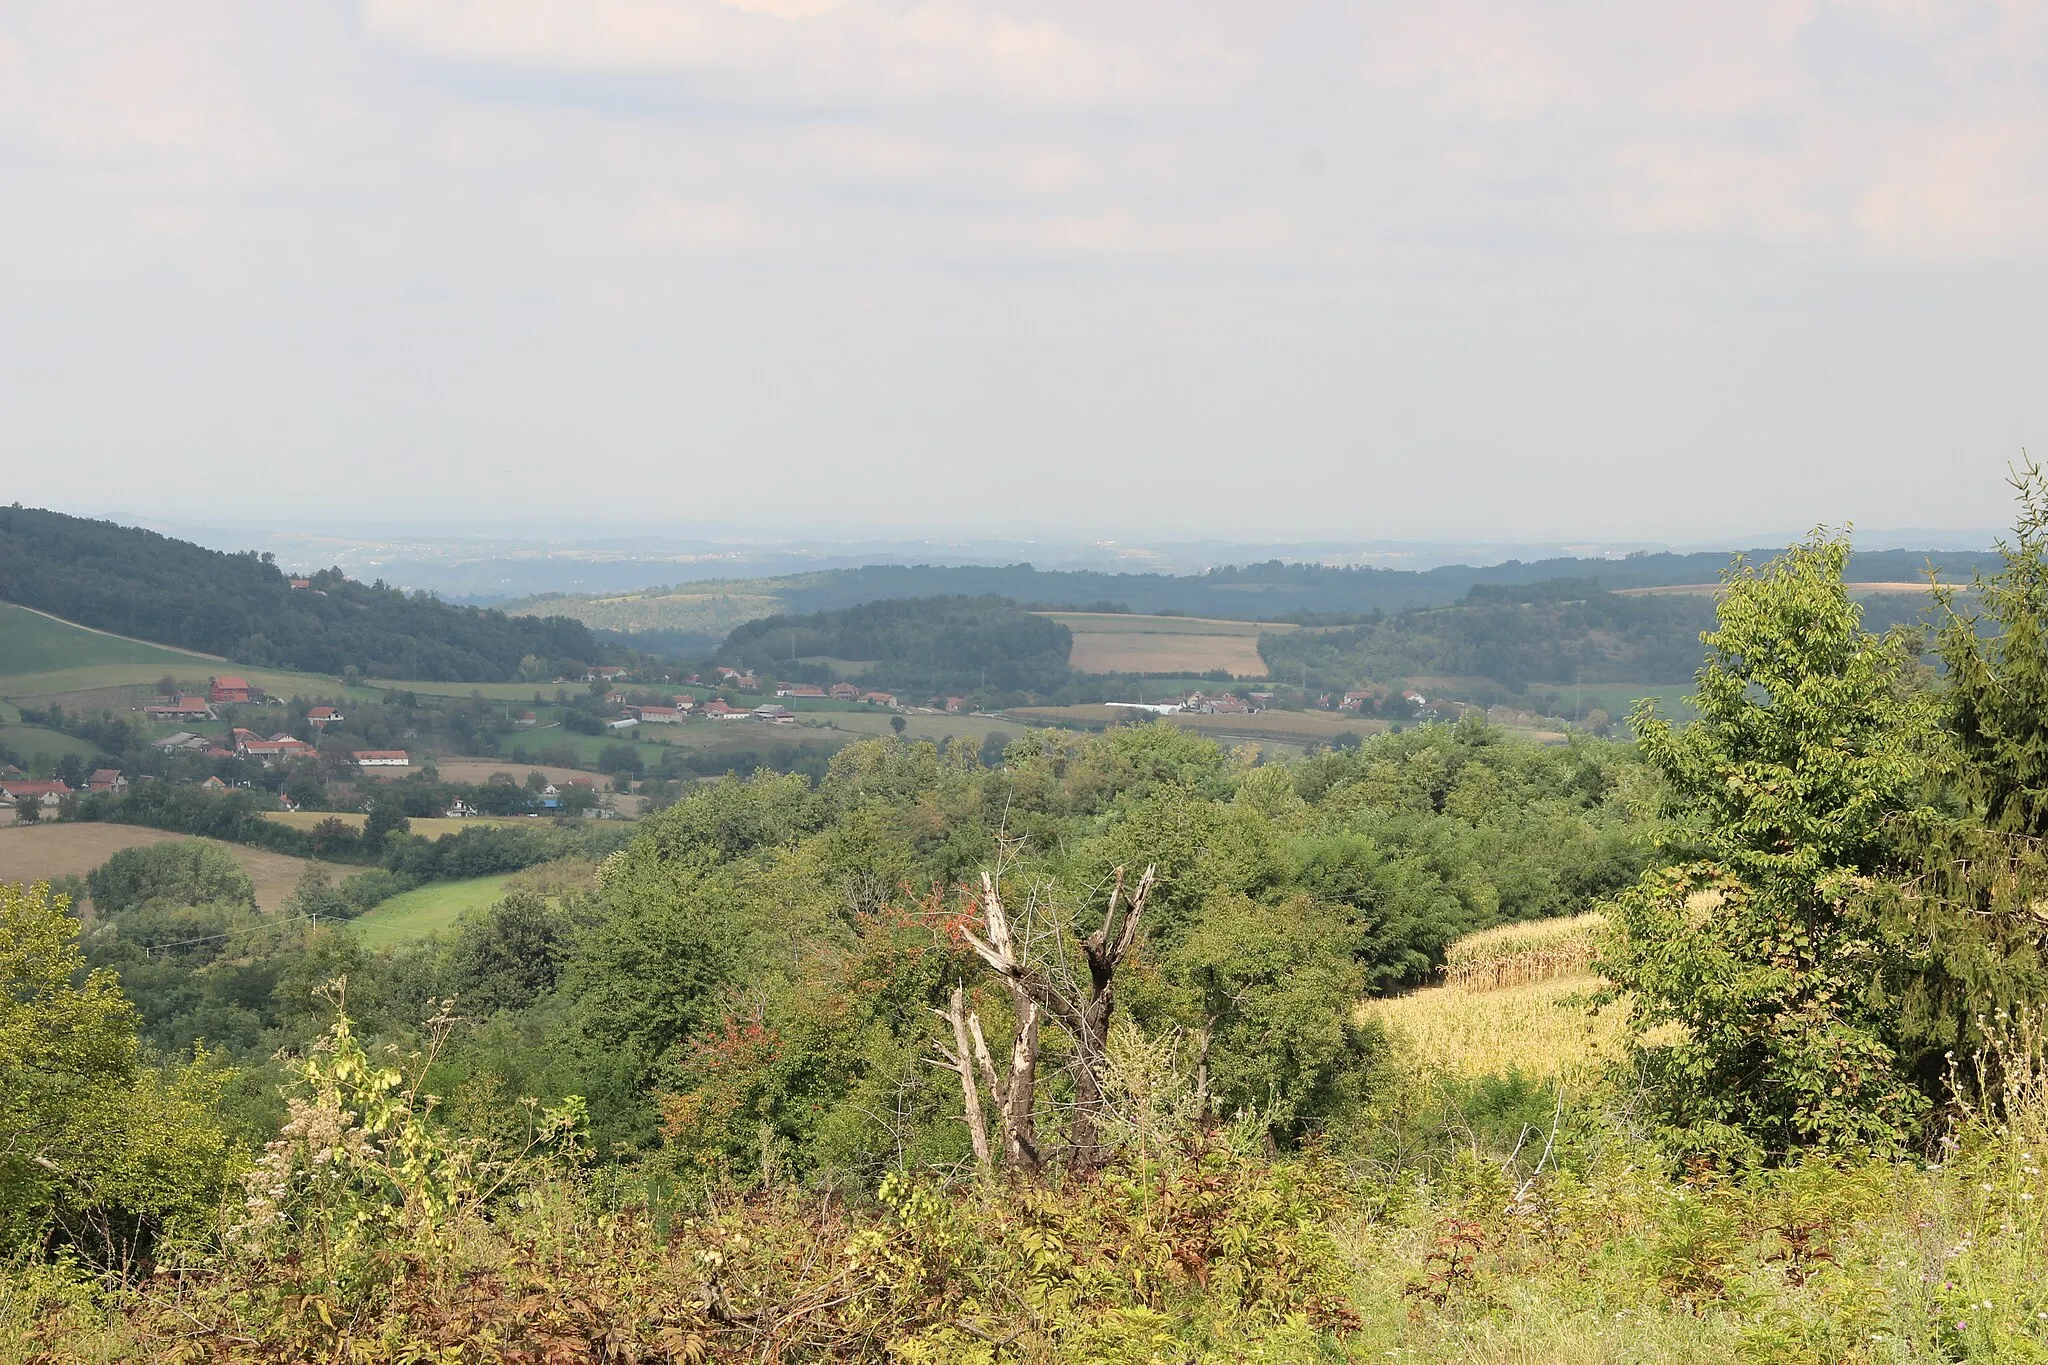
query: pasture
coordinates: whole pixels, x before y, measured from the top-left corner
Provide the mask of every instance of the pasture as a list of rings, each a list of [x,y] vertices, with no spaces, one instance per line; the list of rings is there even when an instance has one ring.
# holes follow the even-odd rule
[[[123,848],[152,845],[192,837],[144,827],[104,823],[44,823],[36,825],[0,828],[0,881],[23,882],[86,874]],[[279,911],[308,866],[325,866],[332,875],[343,876],[354,870],[237,844],[207,840],[228,851],[252,878],[259,907],[267,912]]]
[[[516,874],[503,874],[458,881],[430,883],[387,900],[347,924],[346,929],[361,945],[372,950],[433,935],[449,930],[467,912],[489,906],[504,895],[507,885]]]
[[[164,671],[179,669],[190,672],[197,666],[214,672],[225,662],[217,657],[155,644],[90,629],[11,603],[0,602],[0,677],[82,668],[133,665]]]
[[[235,665],[213,656],[96,631],[9,603],[0,603],[0,694],[40,704],[56,699],[69,706],[76,695],[126,687],[149,687],[166,674],[189,686],[202,687],[206,678],[227,671],[243,676],[274,695],[343,696],[353,700],[373,700],[378,694],[373,688],[345,688],[335,680],[316,675]]]
[[[1295,629],[1289,625],[1171,616],[1149,616],[1121,613],[1040,612],[1068,627],[1074,636],[1068,666],[1085,673],[1206,673],[1220,668],[1235,677],[1253,678],[1266,676],[1268,669],[1256,646],[1260,633]]]
[[[38,726],[0,722],[0,750],[12,751],[26,761],[38,761],[41,755],[53,760],[71,756],[89,760],[102,753],[99,747],[86,740]]]

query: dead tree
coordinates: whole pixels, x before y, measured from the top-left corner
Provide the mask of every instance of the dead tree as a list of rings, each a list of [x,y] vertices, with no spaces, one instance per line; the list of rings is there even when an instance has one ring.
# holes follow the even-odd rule
[[[993,877],[984,871],[982,902],[987,938],[968,932],[966,941],[1005,984],[1018,1011],[1019,1033],[1003,1103],[1006,1144],[1020,1130],[1013,1125],[1020,1119],[1032,1153],[1028,1165],[1012,1156],[1012,1164],[1035,1170],[1040,1162],[1029,1126],[1037,1048],[1036,1021],[1041,1011],[1072,1036],[1075,1046],[1074,1102],[1069,1132],[1073,1168],[1086,1171],[1101,1168],[1110,1155],[1101,1138],[1102,1097],[1101,1078],[1114,999],[1114,974],[1134,944],[1143,909],[1156,880],[1156,869],[1148,867],[1126,903],[1124,896],[1125,869],[1118,866],[1103,926],[1080,942],[1090,973],[1084,996],[1063,988],[1026,960],[1018,950]],[[993,1070],[979,1036],[978,1019],[968,1019],[992,1090],[996,1089]],[[1029,1058],[1022,1055],[1028,1034]]]
[[[995,1105],[1003,1138],[1005,1165],[1029,1175],[1038,1173],[1043,1162],[1035,1127],[1035,1094],[1040,1035],[1040,1008],[1028,990],[1015,977],[1003,976],[1003,982],[1017,1024],[1006,1071],[999,1075],[977,1012],[957,1009],[964,1019],[965,1038],[956,1024],[956,1057],[965,1065],[970,1054]],[[970,933],[966,935],[979,953],[997,952],[1007,960],[1021,962],[1025,954],[1017,943],[992,878],[984,872],[983,912],[986,941]],[[970,1083],[964,1065],[960,1069],[964,1092]],[[962,1001],[962,992],[956,987],[953,1001]]]
[[[950,1024],[954,1042],[950,1050],[941,1041],[934,1045],[939,1057],[934,1064],[955,1072],[961,1079],[965,1119],[978,1169],[986,1173],[992,1166],[988,1134],[976,1077],[977,1055],[971,1044],[963,987],[956,985],[951,991],[946,1011],[933,1010]]]

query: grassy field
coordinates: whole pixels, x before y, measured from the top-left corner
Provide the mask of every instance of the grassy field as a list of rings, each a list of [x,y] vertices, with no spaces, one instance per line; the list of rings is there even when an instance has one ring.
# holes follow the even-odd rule
[[[1238,677],[1264,677],[1268,670],[1256,646],[1261,631],[1285,631],[1292,626],[1201,618],[1110,613],[1041,612],[1065,625],[1074,633],[1069,666],[1087,673],[1202,673],[1221,668]]]
[[[738,591],[692,591],[684,587],[672,592],[635,593],[596,597],[576,595],[530,598],[502,604],[500,608],[511,614],[568,615],[594,628],[627,631],[658,629],[688,631],[723,637],[741,623],[781,613],[784,605],[780,597],[739,587]]]
[[[91,759],[100,753],[98,746],[79,738],[46,728],[15,723],[0,723],[0,747],[15,752],[27,760],[46,753],[53,759],[74,755],[82,759]]]
[[[1334,712],[1271,710],[1248,715],[1207,715],[1184,713],[1164,717],[1175,725],[1222,740],[1236,739],[1276,742],[1293,745],[1328,744],[1347,733],[1362,737],[1387,730],[1387,722]],[[1032,724],[1090,729],[1146,715],[1104,705],[1078,705],[1074,706],[1016,708],[1005,714]]]
[[[573,697],[586,694],[588,683],[537,684],[530,682],[488,683],[376,679],[370,681],[369,687],[386,691],[408,691],[420,696],[467,698],[479,694],[487,700],[524,704],[520,709],[530,709],[537,704],[553,706],[555,693],[560,689]]]
[[[45,823],[34,826],[0,828],[0,881],[21,882],[88,873],[123,848],[151,845],[189,837],[151,828],[103,823]],[[339,878],[353,870],[236,844],[220,843],[252,878],[260,908],[273,912],[279,910],[307,867],[321,864]]]
[[[196,666],[213,671],[225,661],[216,657],[95,631],[10,603],[0,603],[0,676],[43,673],[60,670],[107,666],[138,666],[157,670],[192,672]]]
[[[396,896],[349,923],[348,929],[364,947],[374,949],[430,936],[450,929],[466,911],[487,907],[502,896],[514,873],[451,882],[433,883]]]

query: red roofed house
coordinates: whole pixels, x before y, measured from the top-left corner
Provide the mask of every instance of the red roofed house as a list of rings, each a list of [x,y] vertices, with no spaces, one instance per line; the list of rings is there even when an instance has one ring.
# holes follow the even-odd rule
[[[717,719],[747,719],[752,713],[745,709],[731,707],[721,698],[713,698],[704,706],[704,714]]]
[[[958,713],[965,709],[967,704],[965,699],[957,696],[949,696],[944,699],[943,708],[948,713]]]
[[[340,721],[346,718],[337,709],[331,706],[322,705],[313,707],[308,711],[307,720],[316,727],[322,727],[329,722]]]
[[[679,724],[685,719],[686,713],[680,709],[672,706],[641,706],[635,709],[639,720],[644,723]]]
[[[538,718],[536,713],[532,711],[523,711],[515,717],[514,724],[523,727],[532,727],[538,725]]]
[[[289,579],[289,587],[293,590],[309,590],[311,586],[310,578],[298,577]]]
[[[144,706],[144,713],[151,721],[169,721],[185,719],[210,719],[214,716],[210,705],[204,697],[182,696],[166,703]]]
[[[781,683],[775,689],[775,696],[814,699],[823,699],[828,695],[824,689],[813,685],[792,683]]]
[[[0,793],[10,802],[18,802],[24,799],[33,799],[43,806],[55,807],[63,796],[69,794],[70,790],[62,781],[9,780],[0,783]]]
[[[876,691],[870,691],[859,697],[862,702],[889,707],[895,707],[897,703],[895,698],[892,694]]]
[[[410,763],[408,751],[399,750],[364,750],[352,752],[351,756],[358,767],[408,767]]]
[[[697,701],[693,696],[685,695],[677,695],[672,699],[675,709],[687,715],[696,709]]]
[[[199,784],[201,789],[209,791],[222,791],[227,790],[227,784],[217,776],[209,776]]]
[[[278,734],[267,739],[242,737],[248,732],[238,730],[236,736],[236,752],[239,757],[265,760],[310,757],[316,753],[315,747],[288,734]]]
[[[256,699],[257,690],[250,685],[246,679],[229,674],[212,678],[209,693],[209,700],[215,703],[249,703]]]
[[[844,682],[832,684],[829,690],[829,696],[836,700],[857,700],[860,695],[860,690],[856,685]]]
[[[118,793],[126,790],[129,783],[119,769],[100,769],[94,771],[88,780],[89,790],[95,793],[106,792]]]

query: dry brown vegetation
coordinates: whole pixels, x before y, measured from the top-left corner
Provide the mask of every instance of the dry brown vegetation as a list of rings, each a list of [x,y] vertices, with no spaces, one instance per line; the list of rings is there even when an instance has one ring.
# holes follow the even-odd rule
[[[66,823],[0,828],[0,882],[25,883],[87,873],[124,848],[157,844],[192,837],[144,827],[104,823]],[[260,909],[273,912],[280,909],[312,860],[207,839],[228,851],[251,877]],[[336,876],[346,875],[349,869],[327,867]]]
[[[1253,622],[1119,613],[1053,613],[1041,613],[1067,626],[1074,635],[1069,666],[1089,673],[1204,673],[1221,668],[1238,677],[1263,677],[1268,670],[1256,646],[1262,632],[1290,630],[1291,626]]]
[[[1590,912],[1573,917],[1505,925],[1460,939],[1446,951],[1445,984],[1470,992],[1495,990],[1562,978],[1581,977],[1590,974],[1605,920],[1600,913]]]

